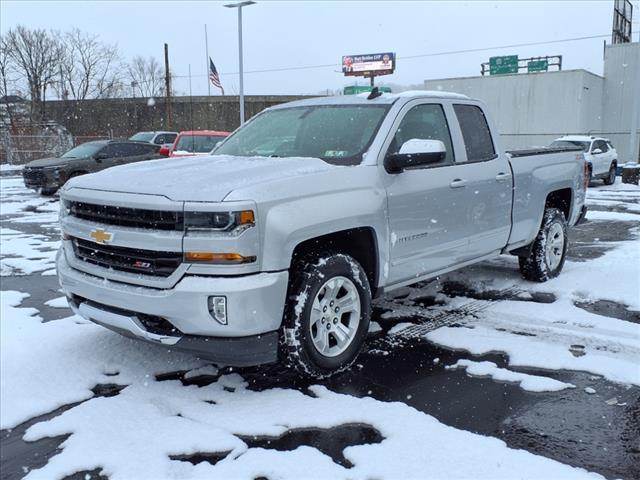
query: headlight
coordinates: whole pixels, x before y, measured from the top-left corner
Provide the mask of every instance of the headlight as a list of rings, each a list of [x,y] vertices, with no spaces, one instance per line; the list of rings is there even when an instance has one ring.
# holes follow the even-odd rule
[[[238,234],[247,229],[255,225],[255,219],[254,212],[250,210],[231,212],[185,212],[184,221],[186,231],[210,231],[231,232]]]
[[[59,218],[61,219],[69,215],[70,211],[70,206],[68,201],[61,199],[60,200],[59,205],[60,203]]]

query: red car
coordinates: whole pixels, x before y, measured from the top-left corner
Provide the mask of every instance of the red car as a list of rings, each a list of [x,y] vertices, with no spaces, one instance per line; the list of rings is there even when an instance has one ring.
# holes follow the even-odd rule
[[[169,148],[161,148],[159,154],[171,157],[178,157],[200,155],[207,155],[220,142],[230,135],[230,132],[214,131],[200,130],[202,131],[186,131],[180,132],[172,146]]]

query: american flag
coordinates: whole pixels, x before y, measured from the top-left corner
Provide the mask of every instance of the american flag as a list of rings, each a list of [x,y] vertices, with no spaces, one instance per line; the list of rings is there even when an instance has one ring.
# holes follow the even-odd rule
[[[209,73],[209,78],[210,80],[213,85],[221,90],[222,95],[224,95],[224,89],[221,84],[217,70],[211,58],[209,58],[210,62]]]

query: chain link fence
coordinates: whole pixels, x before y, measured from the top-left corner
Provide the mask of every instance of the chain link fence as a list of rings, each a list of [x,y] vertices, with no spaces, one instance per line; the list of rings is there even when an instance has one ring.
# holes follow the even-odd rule
[[[22,165],[36,159],[60,156],[73,147],[90,141],[110,139],[110,134],[83,136],[73,136],[63,127],[59,125],[46,124],[22,129],[17,132],[12,132],[5,128],[0,129],[0,164]]]

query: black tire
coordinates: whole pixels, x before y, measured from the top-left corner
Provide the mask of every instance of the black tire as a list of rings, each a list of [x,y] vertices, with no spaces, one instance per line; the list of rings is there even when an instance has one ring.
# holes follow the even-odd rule
[[[566,257],[568,247],[567,226],[565,217],[563,212],[555,208],[550,208],[545,210],[541,226],[530,253],[529,257],[519,257],[519,265],[521,274],[526,280],[540,282],[544,282],[559,275],[563,267]],[[556,253],[547,256],[547,247],[551,241],[557,238],[556,235],[562,235],[562,247],[557,246],[557,241],[555,242],[556,246],[550,245],[550,249]]]
[[[368,333],[371,311],[371,292],[367,276],[358,262],[350,256],[343,254],[328,253],[321,255],[308,256],[295,263],[292,269],[283,323],[281,341],[283,357],[285,363],[305,376],[315,378],[325,378],[349,368],[358,356]],[[358,325],[354,327],[350,342],[345,345],[343,352],[333,356],[323,355],[315,345],[312,337],[314,330],[318,334],[317,327],[319,323],[312,323],[312,306],[317,296],[323,296],[327,290],[322,287],[335,277],[346,277],[351,283],[348,288],[357,289],[360,311]],[[345,313],[340,313],[339,322],[354,321],[359,316],[355,313],[344,320]],[[326,339],[336,333],[327,332]],[[342,291],[340,286],[336,295]],[[336,320],[329,319],[328,324]],[[329,329],[333,325],[325,325]],[[332,337],[335,343],[337,337]]]
[[[40,190],[40,194],[43,196],[53,196],[58,190],[58,188],[43,188],[41,189]]]
[[[610,167],[609,172],[607,177],[603,179],[605,185],[611,185],[615,183],[616,175],[616,164],[612,163]]]

